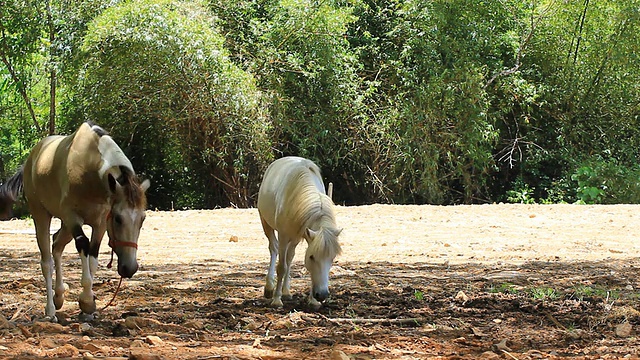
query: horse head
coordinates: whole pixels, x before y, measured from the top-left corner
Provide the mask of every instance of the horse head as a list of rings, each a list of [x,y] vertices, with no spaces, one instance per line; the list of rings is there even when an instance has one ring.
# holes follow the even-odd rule
[[[321,302],[328,298],[329,294],[329,273],[335,257],[341,253],[341,248],[338,241],[338,237],[342,230],[330,227],[322,227],[316,231],[307,228],[304,238],[308,241],[308,245],[305,257],[305,266],[310,273],[312,282],[311,295],[315,300]]]
[[[135,274],[138,269],[137,256],[138,239],[141,227],[145,218],[146,202],[146,191],[150,186],[149,180],[144,180],[141,184],[136,175],[123,170],[120,182],[112,174],[108,174],[108,185],[110,192],[112,205],[109,213],[107,217],[107,231],[109,238],[109,244],[118,257],[118,272],[120,276],[130,278]]]

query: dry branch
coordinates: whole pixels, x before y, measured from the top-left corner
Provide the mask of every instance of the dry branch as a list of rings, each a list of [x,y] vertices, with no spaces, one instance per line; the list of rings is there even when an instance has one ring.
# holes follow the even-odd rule
[[[559,328],[563,330],[567,330],[565,326],[558,321],[551,313],[546,312],[545,314],[548,319],[555,325]]]
[[[426,322],[430,321],[425,317],[415,318],[388,319],[382,318],[329,318],[325,317],[326,320],[335,323],[342,323],[365,324],[403,324],[417,324]]]

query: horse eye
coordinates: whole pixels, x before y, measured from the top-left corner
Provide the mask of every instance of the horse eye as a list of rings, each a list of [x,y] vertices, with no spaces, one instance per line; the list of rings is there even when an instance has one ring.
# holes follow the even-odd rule
[[[314,255],[310,255],[309,259],[313,261],[315,261]]]
[[[120,215],[116,215],[114,218],[114,223],[115,221],[116,225],[121,225],[122,223],[122,217]]]

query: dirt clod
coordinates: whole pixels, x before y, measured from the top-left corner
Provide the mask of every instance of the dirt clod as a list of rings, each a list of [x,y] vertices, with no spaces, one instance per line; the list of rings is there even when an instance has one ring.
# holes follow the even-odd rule
[[[166,358],[158,354],[154,354],[145,352],[144,351],[136,350],[137,351],[132,351],[129,360],[162,360]]]
[[[92,343],[87,343],[82,346],[83,351],[84,349],[93,353],[98,353],[96,352],[102,351],[102,347]]]
[[[153,346],[158,346],[164,344],[164,341],[159,337],[154,335],[150,335],[145,338],[145,342]]]
[[[333,350],[331,354],[331,360],[350,360],[349,356],[345,355],[347,354],[340,350]]]
[[[65,344],[65,345],[48,350],[45,352],[47,357],[62,358],[69,358],[78,356],[80,352],[77,348],[69,344]]]
[[[628,337],[631,335],[633,329],[632,325],[627,322],[623,322],[625,323],[618,324],[615,329],[615,332],[616,336],[621,337],[623,338]]]
[[[51,349],[55,348],[59,346],[55,339],[49,338],[45,338],[40,341],[40,346],[47,349]]]
[[[41,322],[37,321],[39,322],[35,322],[31,328],[32,333],[41,333],[52,334],[61,333],[65,331],[64,326],[60,324],[56,323],[46,322]]]
[[[126,317],[124,325],[128,328],[131,329],[154,328],[160,327],[162,325],[161,322],[155,319],[136,316]]]
[[[456,301],[463,304],[469,301],[469,297],[462,291],[460,291],[456,294],[455,299]]]

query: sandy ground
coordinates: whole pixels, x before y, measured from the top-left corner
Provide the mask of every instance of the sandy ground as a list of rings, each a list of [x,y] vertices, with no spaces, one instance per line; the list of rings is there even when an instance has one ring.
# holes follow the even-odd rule
[[[449,263],[454,264],[473,262],[488,263],[538,261],[594,261],[612,258],[620,259],[640,256],[640,231],[636,226],[640,219],[640,206],[628,205],[605,206],[567,205],[502,205],[445,206],[410,206],[376,205],[353,207],[337,207],[338,224],[344,228],[341,239],[344,252],[337,262],[369,261]],[[268,260],[267,242],[262,230],[256,209],[220,209],[210,210],[163,212],[149,211],[141,233],[139,259],[142,264],[161,264],[198,262],[209,258],[237,263]],[[31,220],[0,221],[0,247],[23,251],[38,251]],[[68,246],[67,253],[75,253],[74,246]],[[52,232],[59,228],[59,223],[53,223]],[[304,250],[304,245],[300,246],[297,259]],[[102,246],[102,253],[108,254],[108,247]],[[237,237],[237,242],[230,242],[231,237]]]
[[[637,269],[640,265],[639,219],[640,206],[531,205],[403,206],[377,205],[337,208],[338,224],[344,228],[341,238],[343,250],[332,271],[332,300],[317,313],[305,307],[303,293],[310,282],[301,262],[306,244],[298,247],[292,290],[301,293],[282,309],[270,309],[261,298],[264,275],[268,261],[267,245],[256,209],[228,209],[166,212],[148,211],[139,242],[138,256],[141,268],[133,279],[127,280],[115,306],[105,311],[96,321],[85,326],[74,319],[79,282],[79,260],[71,243],[65,251],[66,281],[71,289],[60,317],[65,320],[61,331],[34,329],[44,309],[44,293],[32,221],[24,220],[0,221],[0,309],[8,321],[0,345],[0,356],[17,358],[56,357],[127,357],[142,353],[164,358],[294,359],[309,358],[447,358],[636,358],[640,343],[634,335],[640,320]],[[112,296],[118,274],[105,268],[110,252],[104,240],[96,289],[100,306]],[[156,326],[135,324],[122,334],[114,330],[133,317],[150,320]],[[555,289],[557,297],[532,297],[533,289]],[[629,332],[619,333],[620,324],[629,324]],[[416,319],[411,327],[396,319]],[[622,315],[611,316],[616,307],[627,311]],[[149,336],[158,336],[161,343],[153,343]],[[44,337],[55,343],[43,343]]]

